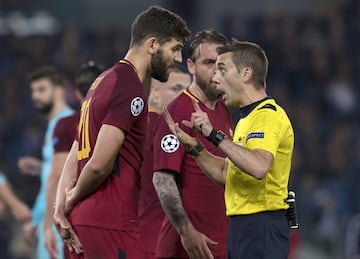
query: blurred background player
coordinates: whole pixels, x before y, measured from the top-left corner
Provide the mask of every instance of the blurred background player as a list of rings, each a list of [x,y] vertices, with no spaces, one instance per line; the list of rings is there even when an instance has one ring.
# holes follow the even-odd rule
[[[5,176],[1,171],[0,173],[0,202],[4,203],[5,206],[10,209],[11,213],[16,220],[20,223],[24,223],[30,220],[31,220],[31,212],[28,206],[17,197],[13,191],[10,185]]]
[[[12,216],[18,223],[22,224],[30,220],[31,220],[31,211],[27,204],[20,200],[17,196],[5,175],[0,171],[0,221],[1,225],[0,246],[0,258],[14,258],[10,255],[14,253],[12,253],[9,247],[4,246],[3,239],[12,242],[12,243],[18,241],[18,246],[16,250],[16,256],[26,256],[30,255],[32,251],[32,247],[24,240],[16,225],[15,226],[11,224],[10,226],[2,221],[5,219],[6,211],[9,210]]]
[[[36,230],[37,241],[36,256],[37,259],[46,259],[50,257],[45,246],[45,241],[43,224],[44,222],[46,202],[46,183],[52,167],[53,151],[53,146],[55,141],[53,134],[56,123],[62,118],[72,115],[73,111],[67,104],[65,98],[65,89],[67,82],[63,75],[59,71],[54,68],[46,65],[35,70],[29,75],[29,80],[31,91],[31,96],[35,109],[43,115],[48,120],[47,131],[46,129],[44,144],[42,148],[42,162],[32,157],[24,157],[19,159],[18,164],[21,171],[25,174],[40,174],[40,179],[41,185],[34,205],[32,209],[32,220],[24,224],[23,228],[25,238],[32,243],[35,239],[34,235]],[[57,239],[59,250],[62,251],[62,243],[61,239],[57,234]]]
[[[162,206],[167,216],[162,224],[158,239],[156,256],[160,258],[226,258],[226,240],[228,220],[225,215],[224,190],[214,182],[207,178],[190,154],[186,152],[185,147],[181,146],[177,138],[170,131],[163,117],[160,117],[155,127],[153,148],[154,156],[154,171],[153,182]],[[204,110],[208,111],[209,115],[223,131],[231,133],[232,125],[229,111],[221,101],[222,93],[216,89],[216,85],[210,81],[215,71],[215,62],[217,57],[216,48],[227,43],[226,38],[221,34],[213,30],[204,30],[197,33],[190,43],[189,56],[187,60],[188,69],[193,77],[192,85],[167,106],[169,111],[178,121],[188,118],[194,110],[192,103],[194,99]],[[207,147],[220,156],[225,154],[212,145],[207,143]],[[196,135],[194,130],[185,129],[189,135]]]
[[[143,83],[152,77],[163,82],[167,81],[171,70],[183,61],[181,51],[185,40],[189,37],[190,32],[181,17],[163,8],[151,6],[136,17],[132,25],[130,47],[124,58],[97,78],[88,92],[82,106],[77,139],[74,142],[67,159],[58,185],[54,218],[56,226],[67,245],[70,251],[70,258],[77,258],[81,252],[85,258],[118,258],[137,259],[139,252],[137,247],[138,231],[138,200],[140,188],[140,171],[142,163],[148,123],[147,93]],[[76,183],[71,189],[67,189],[76,176]]]
[[[70,116],[59,120],[55,127],[53,136],[54,142],[54,153],[52,165],[52,169],[47,182],[46,199],[47,202],[46,207],[46,212],[44,224],[46,247],[51,257],[56,258],[59,253],[59,248],[57,247],[56,238],[53,229],[53,223],[54,205],[57,186],[67,156],[70,150],[76,134],[80,116],[80,111],[78,111]],[[89,88],[96,78],[102,71],[102,67],[97,65],[94,61],[90,61],[86,64],[83,64],[76,78],[75,85],[75,94],[80,103],[82,102]]]
[[[167,82],[161,82],[155,79],[152,79],[148,105],[149,106],[148,111],[149,122],[147,138],[144,153],[145,154],[141,172],[141,186],[139,200],[139,217],[138,217],[140,233],[139,241],[139,245],[143,253],[143,258],[156,258],[155,254],[156,250],[157,237],[165,215],[162,209],[152,182],[153,172],[153,146],[154,126],[161,113],[162,108],[166,106],[185,89],[190,85],[191,81],[190,75],[184,72],[179,68],[175,68],[170,74]]]

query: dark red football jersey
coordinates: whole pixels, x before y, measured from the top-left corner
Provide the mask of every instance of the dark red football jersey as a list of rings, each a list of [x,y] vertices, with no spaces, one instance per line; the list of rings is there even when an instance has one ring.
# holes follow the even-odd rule
[[[165,216],[152,181],[153,173],[153,148],[154,126],[160,115],[160,111],[157,111],[149,109],[149,125],[147,138],[145,147],[144,160],[141,172],[141,186],[139,204],[139,217],[138,217],[140,232],[139,245],[144,252],[155,253],[156,249],[157,237],[162,223]]]
[[[226,255],[226,244],[228,224],[228,219],[225,214],[224,189],[209,179],[199,167],[193,157],[189,154],[185,152],[185,148],[180,144],[178,140],[170,131],[163,117],[161,117],[157,122],[155,129],[154,142],[153,147],[154,151],[154,171],[164,170],[171,170],[179,173],[179,184],[184,208],[196,230],[199,231],[218,243],[219,245],[209,246],[214,256],[222,256]],[[195,111],[191,99],[193,98],[198,101],[200,108],[207,113],[215,129],[224,131],[228,136],[232,131],[232,126],[230,114],[228,110],[223,103],[219,101],[214,110],[208,108],[186,90],[181,94],[168,106],[169,113],[184,131],[200,140],[206,148],[213,154],[224,157],[224,153],[212,145],[204,138],[192,130],[181,124],[182,120],[189,120],[193,112]],[[178,234],[169,221],[166,216],[161,228],[158,241],[156,255],[159,257],[187,257],[186,251],[183,248]]]
[[[78,177],[85,165],[92,155],[98,133],[103,124],[111,125],[123,130],[126,136],[113,167],[112,173],[97,191],[79,203],[73,210],[70,218],[73,225],[79,225],[92,226],[110,229],[133,231],[138,231],[137,216],[139,192],[140,188],[140,170],[143,159],[144,146],[148,123],[147,106],[147,101],[145,90],[138,77],[135,68],[128,62],[122,60],[111,68],[100,75],[90,88],[82,105],[78,132],[79,149],[78,154]]]
[[[76,112],[76,113],[72,115],[59,120],[56,125],[54,131],[53,135],[54,145],[54,153],[63,152],[69,152],[74,141],[77,132],[77,128],[79,121],[80,116],[80,112]]]

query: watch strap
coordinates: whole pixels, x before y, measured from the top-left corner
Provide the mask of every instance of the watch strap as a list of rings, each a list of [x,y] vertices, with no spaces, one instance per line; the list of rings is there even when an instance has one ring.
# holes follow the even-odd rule
[[[199,155],[202,150],[203,152],[204,147],[201,142],[198,141],[196,146],[194,147],[186,147],[186,152],[190,154],[194,157],[200,156]]]
[[[221,141],[227,137],[225,133],[220,130],[216,130],[213,128],[209,136],[205,138],[209,141],[215,146],[218,146]]]

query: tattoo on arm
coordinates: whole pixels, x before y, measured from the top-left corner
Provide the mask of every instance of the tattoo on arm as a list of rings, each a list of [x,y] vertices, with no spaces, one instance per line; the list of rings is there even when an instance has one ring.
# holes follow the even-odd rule
[[[183,206],[179,191],[176,184],[174,177],[171,173],[161,172],[155,172],[153,178],[153,183],[158,195],[161,204],[164,210],[170,221],[178,232],[185,224],[189,222],[189,219],[183,207]]]

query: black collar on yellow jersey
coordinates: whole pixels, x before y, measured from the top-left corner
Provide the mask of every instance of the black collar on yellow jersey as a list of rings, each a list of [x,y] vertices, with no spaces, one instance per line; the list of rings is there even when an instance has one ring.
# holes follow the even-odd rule
[[[265,101],[266,100],[273,99],[272,97],[268,96],[258,101],[248,105],[240,108],[239,111],[240,115],[239,113],[240,118],[238,119],[244,118],[252,112],[255,108],[257,106],[261,103]],[[274,107],[276,110],[275,106]]]

